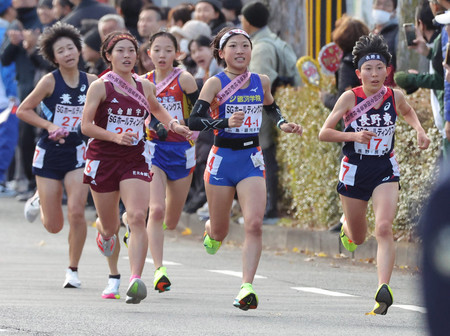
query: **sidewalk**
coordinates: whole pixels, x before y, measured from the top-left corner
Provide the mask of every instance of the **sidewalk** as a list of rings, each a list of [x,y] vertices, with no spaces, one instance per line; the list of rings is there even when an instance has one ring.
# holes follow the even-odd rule
[[[282,227],[274,225],[263,225],[263,247],[267,249],[282,250],[301,252],[316,254],[321,253],[322,256],[333,257],[343,254],[358,261],[376,260],[376,250],[377,246],[375,238],[371,237],[353,253],[349,252],[343,248],[340,242],[339,234],[326,231],[310,231],[299,229]],[[396,254],[395,265],[402,268],[406,267],[414,271],[419,266],[420,260],[420,244],[401,242],[395,242]],[[204,232],[204,221],[200,221],[198,215],[194,214],[188,214],[183,212],[178,228],[182,230],[189,228],[193,235],[202,236]],[[242,244],[244,240],[244,229],[242,225],[232,221],[230,224],[229,232],[225,242],[232,242],[238,244]]]

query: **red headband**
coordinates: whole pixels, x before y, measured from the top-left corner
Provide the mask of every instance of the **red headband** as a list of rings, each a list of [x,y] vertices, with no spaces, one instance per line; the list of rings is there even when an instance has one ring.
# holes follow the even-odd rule
[[[135,46],[136,41],[133,37],[127,34],[120,34],[118,35],[117,35],[113,38],[110,41],[107,46],[106,51],[113,47],[119,40],[123,40],[125,39],[131,41]]]

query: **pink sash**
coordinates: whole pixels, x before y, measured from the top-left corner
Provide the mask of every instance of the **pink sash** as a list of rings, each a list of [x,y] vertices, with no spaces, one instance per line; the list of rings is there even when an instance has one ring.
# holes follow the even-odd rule
[[[210,107],[211,111],[215,110],[218,107],[222,104],[228,99],[238,90],[244,85],[249,78],[250,78],[251,74],[248,70],[246,72],[236,77],[219,92],[213,100]]]
[[[345,114],[343,118],[345,126],[346,128],[352,122],[358,118],[372,108],[383,98],[387,91],[387,88],[383,85],[380,90],[374,94],[368,97],[362,101]]]
[[[130,85],[130,84],[117,74],[111,71],[110,71],[100,77],[103,79],[109,80],[114,86],[124,93],[128,95],[138,102],[139,104],[147,109],[148,113],[150,113],[150,107],[146,97],[135,88]],[[133,78],[138,81],[140,81],[140,79],[137,75],[133,74]]]
[[[157,84],[156,85],[156,96],[158,96],[182,71],[180,68],[174,68],[174,70],[163,80]],[[155,79],[156,77],[156,72],[155,74]]]

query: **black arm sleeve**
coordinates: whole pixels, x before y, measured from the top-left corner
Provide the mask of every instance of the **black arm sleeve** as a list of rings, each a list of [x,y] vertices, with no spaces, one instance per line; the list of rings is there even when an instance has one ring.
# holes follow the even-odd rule
[[[270,105],[265,105],[263,106],[264,110],[266,113],[274,123],[276,123],[279,128],[280,123],[287,122],[285,118],[282,116],[281,111],[277,104],[276,105],[275,101]]]
[[[212,129],[221,129],[228,128],[228,118],[219,119],[215,119],[211,118],[208,114],[209,108],[211,104],[203,100],[197,100],[193,108],[190,116],[188,122],[189,127],[191,130],[204,131]]]

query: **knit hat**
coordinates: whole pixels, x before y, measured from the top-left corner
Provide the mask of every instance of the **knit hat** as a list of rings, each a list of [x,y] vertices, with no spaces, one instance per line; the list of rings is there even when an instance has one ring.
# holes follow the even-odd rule
[[[203,2],[208,3],[214,7],[216,11],[220,11],[222,8],[222,2],[219,0],[201,0],[196,3],[200,3]]]
[[[2,0],[0,3],[0,14],[1,14],[7,10],[8,8],[12,6],[12,0]]]
[[[94,27],[85,34],[83,39],[84,43],[85,44],[93,50],[99,52],[100,52],[101,42],[101,40],[98,29],[97,27]]]
[[[53,8],[52,0],[39,0],[38,3],[37,8],[43,7],[50,8],[50,9]]]
[[[245,5],[242,10],[243,15],[249,24],[257,28],[261,28],[267,25],[270,14],[268,9],[263,3],[256,1],[257,2],[252,2]]]
[[[191,40],[196,38],[201,35],[204,35],[210,37],[211,35],[211,29],[207,23],[197,20],[189,20],[189,21],[185,23],[181,29],[182,33],[181,33],[186,39]]]
[[[240,0],[223,0],[222,2],[223,8],[230,10],[234,10],[238,12],[240,12],[242,8],[242,1]]]

